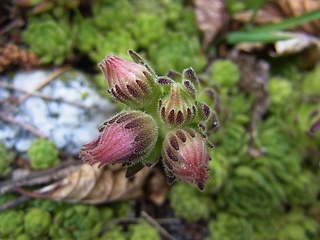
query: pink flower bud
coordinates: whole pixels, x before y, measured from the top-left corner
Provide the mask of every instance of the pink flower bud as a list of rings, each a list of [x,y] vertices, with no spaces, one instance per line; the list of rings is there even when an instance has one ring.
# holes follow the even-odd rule
[[[158,131],[155,123],[152,117],[140,111],[126,111],[116,115],[115,117],[105,122],[104,125],[100,129],[103,133],[91,142],[83,146],[79,156],[87,163],[91,165],[98,163],[100,168],[103,164],[113,163],[125,163],[130,165],[143,159],[150,153],[154,146],[157,139]]]
[[[196,103],[194,97],[185,86],[178,83],[171,84],[171,90],[169,94],[163,99],[159,99],[159,110],[162,120],[166,123],[173,125],[181,125],[187,123],[195,117],[197,113]]]
[[[176,177],[182,180],[197,184],[201,191],[204,187],[205,181],[209,179],[208,172],[209,170],[208,163],[211,158],[210,157],[207,146],[201,134],[194,130],[190,128],[184,128],[171,131],[166,137],[164,141],[163,158],[164,165],[169,179],[173,179]]]
[[[107,84],[109,88],[108,91],[116,100],[129,105],[135,105],[143,106],[147,105],[151,103],[153,98],[154,80],[155,76],[149,67],[145,64],[128,61],[111,54],[101,61],[98,65],[101,69],[106,79]],[[139,57],[135,52],[133,57]]]

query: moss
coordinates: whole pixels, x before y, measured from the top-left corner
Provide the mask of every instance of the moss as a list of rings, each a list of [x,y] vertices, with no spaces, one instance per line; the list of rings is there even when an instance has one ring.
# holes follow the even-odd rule
[[[14,210],[6,210],[0,213],[0,237],[12,237],[16,236],[22,232],[24,228],[23,226],[24,216],[23,212],[22,211]]]
[[[128,234],[125,232],[123,230],[121,226],[111,226],[102,236],[100,239],[101,240],[127,240],[128,238]]]
[[[96,25],[100,28],[106,30],[114,30],[122,28],[123,29],[126,24],[133,20],[134,14],[133,7],[130,2],[131,1],[125,0],[113,1],[107,0],[103,0],[93,5],[93,19]]]
[[[25,231],[34,237],[39,237],[47,233],[51,224],[51,217],[50,213],[44,210],[36,208],[32,208],[25,216],[24,221]]]
[[[14,154],[8,151],[5,146],[1,143],[0,144],[0,177],[5,177],[11,170],[11,163],[12,163],[14,158]]]
[[[62,20],[63,21],[57,21],[49,16],[45,16],[41,18],[33,18],[29,23],[27,30],[24,31],[22,36],[25,42],[30,45],[31,51],[41,58],[41,62],[45,64],[50,63],[60,64],[64,61],[71,55],[72,51],[73,38],[71,32],[71,30],[68,24]]]
[[[222,192],[219,196],[219,203],[221,207],[228,207],[231,212],[244,216],[266,216],[270,214],[274,211],[279,209],[280,205],[280,200],[278,195],[277,190],[274,186],[263,173],[257,171],[247,166],[240,166],[235,169],[234,174],[227,182]]]
[[[216,220],[211,220],[209,223],[209,227],[210,235],[205,239],[208,240],[253,240],[253,232],[251,223],[249,222],[244,218],[238,216],[225,213],[219,213]]]
[[[234,62],[230,60],[225,59],[223,60],[216,60],[213,65],[212,67],[210,80],[211,80],[219,85],[219,86],[229,88],[234,88],[240,78],[240,72],[238,66]]]
[[[97,237],[101,230],[103,225],[111,218],[112,214],[110,211],[103,210],[103,212],[94,206],[89,206],[78,204],[76,205],[72,205],[65,209],[59,210],[55,215],[54,220],[54,224],[50,228],[50,237],[54,239],[68,238],[71,239],[92,239]]]
[[[16,240],[32,240],[32,237],[29,235],[25,233],[21,234],[16,237]]]
[[[118,29],[113,31],[109,31],[106,35],[100,34],[96,35],[96,40],[95,47],[93,51],[89,53],[90,58],[95,62],[99,62],[108,54],[113,53],[119,56],[120,57],[128,58],[127,55],[127,50],[130,49],[136,49],[137,43],[133,39],[132,35],[127,31],[123,29]]]
[[[150,44],[162,38],[159,36],[163,36],[165,32],[165,23],[160,17],[155,15],[151,13],[142,13],[137,16],[136,17],[134,22],[131,28],[130,28],[139,46],[143,48],[147,48]]]
[[[203,69],[207,62],[205,56],[200,54],[200,46],[199,39],[195,36],[189,36],[182,32],[169,32],[159,40],[159,42],[151,45],[149,49],[149,56],[158,74],[164,75],[169,69],[174,70],[180,72],[184,69],[193,66],[195,72],[199,72]]]
[[[211,194],[216,193],[221,189],[226,182],[229,172],[229,165],[227,157],[226,157],[220,152],[213,150],[211,150],[211,154],[209,155],[213,156],[211,161],[209,162],[210,172],[209,171],[210,178],[207,182],[205,187],[204,192],[205,193]]]
[[[186,219],[188,221],[196,221],[201,219],[205,219],[209,217],[210,210],[210,206],[212,203],[208,197],[203,194],[199,193],[199,191],[189,184],[181,182],[179,182],[172,187],[170,191],[169,196],[170,204],[173,209],[176,216]]]
[[[293,96],[293,91],[291,83],[287,80],[282,78],[276,77],[274,77],[269,79],[268,85],[269,89],[269,93],[271,97],[271,101],[273,106],[277,107],[281,106],[282,107],[288,103]],[[272,111],[272,106],[271,108]]]
[[[46,169],[52,167],[56,165],[60,162],[59,157],[58,158],[59,153],[54,144],[52,141],[48,141],[45,139],[40,138],[32,143],[28,151],[28,155],[30,159],[31,165],[32,168],[37,169]]]
[[[129,226],[129,231],[130,239],[133,240],[143,240],[148,239],[159,240],[161,239],[159,234],[157,230],[145,221],[141,221],[136,224],[133,224]]]

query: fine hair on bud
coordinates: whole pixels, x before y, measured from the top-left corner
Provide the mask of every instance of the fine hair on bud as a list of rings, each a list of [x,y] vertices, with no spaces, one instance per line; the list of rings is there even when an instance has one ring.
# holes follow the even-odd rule
[[[123,163],[131,165],[144,159],[153,149],[158,137],[158,130],[155,122],[151,116],[141,111],[123,111],[104,123],[103,129],[100,135],[90,143],[83,145],[79,156],[87,163],[91,165],[99,163],[99,167],[106,164],[113,163]]]

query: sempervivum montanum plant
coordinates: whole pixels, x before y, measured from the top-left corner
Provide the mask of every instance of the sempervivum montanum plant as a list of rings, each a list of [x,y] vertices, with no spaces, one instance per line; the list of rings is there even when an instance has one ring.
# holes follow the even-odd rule
[[[169,182],[178,179],[196,184],[203,190],[206,181],[209,177],[208,173],[209,169],[208,163],[211,158],[208,149],[211,145],[207,139],[208,131],[218,126],[217,114],[205,103],[199,101],[197,93],[201,88],[199,80],[192,68],[185,69],[182,74],[170,71],[166,76],[157,76],[151,67],[134,51],[129,50],[129,54],[135,62],[127,61],[112,54],[103,59],[98,65],[101,69],[106,79],[109,93],[113,96],[114,100],[123,104],[128,109],[121,112],[114,117],[106,121],[99,129],[101,134],[91,142],[83,146],[80,156],[86,163],[93,164],[98,163],[100,167],[107,164],[121,163],[128,166],[127,177],[130,177],[145,166],[153,166],[161,159],[163,163]]]

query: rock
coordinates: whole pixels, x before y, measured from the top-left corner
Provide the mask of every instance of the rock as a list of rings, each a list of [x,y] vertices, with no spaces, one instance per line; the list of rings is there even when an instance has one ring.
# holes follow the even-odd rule
[[[68,154],[73,155],[78,154],[82,145],[90,141],[99,134],[97,128],[100,125],[113,114],[114,110],[112,103],[108,100],[98,94],[94,87],[90,86],[88,77],[83,73],[72,70],[63,74],[49,83],[38,91],[54,99],[61,99],[61,101],[46,99],[36,96],[31,96],[10,112],[9,115],[22,122],[32,125],[47,137],[55,142],[56,146]],[[5,122],[0,121],[0,142],[4,143],[6,147],[11,148],[11,147],[20,152],[26,152],[31,144],[36,138],[29,132],[15,125]],[[16,87],[31,91],[38,85],[42,83],[46,77],[52,71],[46,71],[39,70],[31,72],[19,72],[13,76],[12,80],[4,79]],[[17,91],[10,91],[6,89],[0,88],[0,101],[2,101],[10,96],[14,95],[20,97],[25,94]]]

